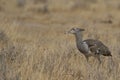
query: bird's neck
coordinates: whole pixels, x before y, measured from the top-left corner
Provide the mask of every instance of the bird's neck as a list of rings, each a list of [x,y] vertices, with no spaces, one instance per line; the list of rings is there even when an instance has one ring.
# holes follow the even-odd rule
[[[76,42],[77,44],[82,43],[82,34],[83,33],[79,32],[75,34],[76,40]]]

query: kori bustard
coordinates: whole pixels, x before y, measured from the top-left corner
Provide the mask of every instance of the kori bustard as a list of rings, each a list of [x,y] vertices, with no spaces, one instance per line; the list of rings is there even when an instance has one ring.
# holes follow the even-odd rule
[[[72,28],[71,30],[66,33],[71,33],[75,35],[76,40],[76,44],[79,51],[86,57],[87,61],[88,61],[90,56],[93,56],[97,58],[99,62],[100,64],[101,62],[100,55],[107,56],[112,56],[110,51],[107,46],[105,46],[102,42],[98,40],[90,39],[83,40],[82,37],[82,32],[86,30],[79,28]]]

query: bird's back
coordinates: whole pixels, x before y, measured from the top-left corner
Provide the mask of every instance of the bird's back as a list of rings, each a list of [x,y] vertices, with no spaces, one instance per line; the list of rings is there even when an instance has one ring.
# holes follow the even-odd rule
[[[96,54],[101,54],[105,56],[112,56],[110,51],[109,51],[108,47],[104,45],[101,41],[92,39],[88,39],[83,41],[84,43],[85,41],[90,49],[90,51]]]

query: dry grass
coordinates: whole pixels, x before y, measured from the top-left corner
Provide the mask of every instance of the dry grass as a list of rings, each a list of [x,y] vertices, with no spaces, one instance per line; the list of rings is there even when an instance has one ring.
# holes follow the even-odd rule
[[[71,5],[75,8],[70,8],[67,12],[66,10],[66,12],[59,10],[59,6],[57,12],[55,9],[55,11],[50,8],[49,8],[52,4],[48,7],[50,12],[45,14],[38,12],[28,11],[29,6],[31,8],[31,4],[27,4],[24,8],[15,7],[16,5],[11,4],[15,4],[15,0],[11,0],[14,2],[8,5],[9,1],[9,0],[3,1],[5,0],[1,0],[5,5],[0,6],[2,9],[0,15],[0,30],[1,28],[0,37],[0,51],[1,49],[0,56],[0,80],[119,80],[120,78],[120,63],[119,65],[120,57],[120,45],[119,47],[120,41],[120,17],[119,13],[120,15],[119,9],[115,7],[110,5],[111,3],[99,1],[99,3],[97,2],[93,2],[96,0],[93,0],[92,4],[88,1],[87,5],[89,2],[90,4],[88,8],[86,5],[82,5],[82,6],[86,6],[86,8],[79,8],[80,6],[75,6]],[[84,33],[84,39],[90,38],[99,39],[109,47],[112,53],[113,57],[113,64],[110,60],[110,58],[105,57],[101,56],[102,60],[102,63],[98,69],[98,64],[97,60],[91,57],[89,62],[90,66],[89,67],[86,61],[86,60],[82,54],[78,51],[76,47],[75,42],[74,36],[70,35],[66,35],[63,33],[73,27],[77,26],[81,28],[85,28],[86,30]],[[73,11],[70,10],[72,9],[77,8],[77,9]],[[111,7],[106,7],[105,4],[106,4]],[[113,21],[111,22],[113,23],[109,23],[109,20]],[[36,6],[32,9],[37,8]],[[8,6],[12,5],[11,7]],[[99,6],[104,5],[101,7]],[[69,7],[65,8],[68,9]]]

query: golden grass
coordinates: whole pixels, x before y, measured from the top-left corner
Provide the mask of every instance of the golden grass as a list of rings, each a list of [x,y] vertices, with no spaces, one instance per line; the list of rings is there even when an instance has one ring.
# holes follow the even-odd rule
[[[117,10],[113,10],[108,12],[104,7],[103,7],[98,10],[98,5],[96,5],[90,6],[96,10],[75,10],[74,12],[70,11],[66,12],[52,12],[48,14],[41,14],[32,12],[28,12],[23,10],[20,14],[18,10],[17,11],[18,7],[12,10],[16,10],[12,12],[11,13],[12,9],[1,12],[0,15],[1,16],[0,23],[0,29],[7,35],[3,36],[6,37],[7,41],[5,49],[5,55],[0,55],[0,62],[4,65],[0,65],[0,69],[1,73],[0,72],[1,80],[8,80],[119,80],[120,78],[120,63],[119,65],[120,57],[120,46],[119,48],[120,40],[120,36],[119,11]],[[65,35],[64,33],[68,30],[72,28],[72,27],[76,27],[85,28],[86,30],[84,33],[84,39],[91,38],[95,39],[99,39],[110,48],[111,51],[113,56],[113,63],[110,62],[110,58],[105,57],[101,56],[102,60],[102,63],[98,69],[98,61],[95,59],[91,57],[89,62],[90,66],[89,67],[87,62],[85,58],[76,48],[74,36],[70,35]],[[112,18],[110,17],[113,22],[112,24],[108,23],[103,23],[100,21],[105,21],[109,20],[109,15],[113,17]],[[1,46],[4,44],[0,42]]]

